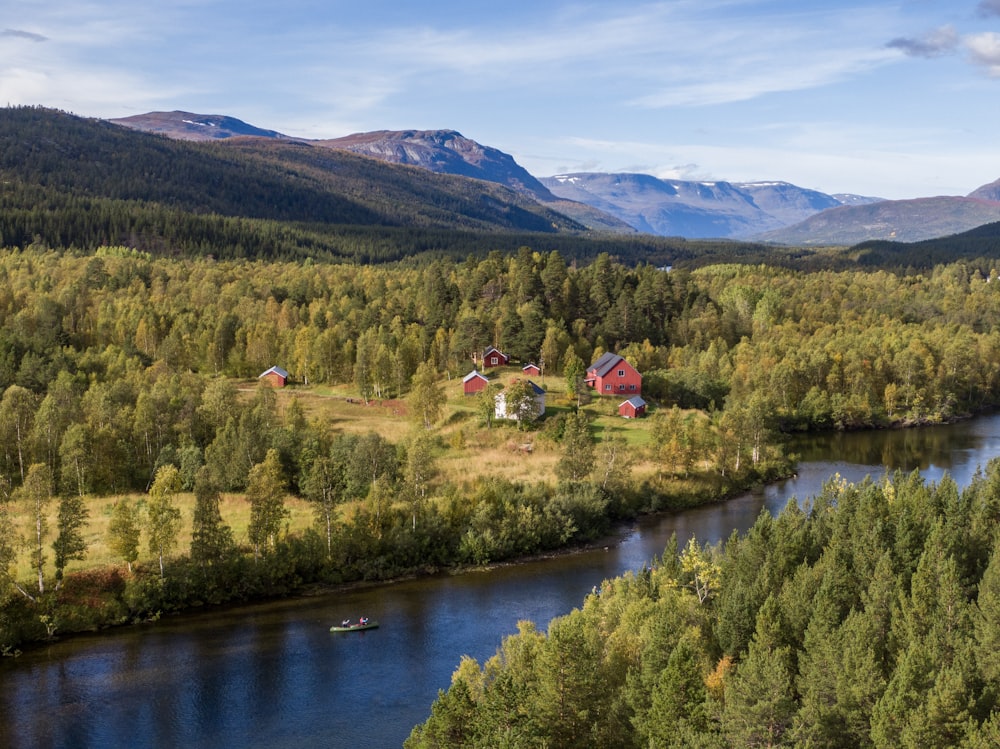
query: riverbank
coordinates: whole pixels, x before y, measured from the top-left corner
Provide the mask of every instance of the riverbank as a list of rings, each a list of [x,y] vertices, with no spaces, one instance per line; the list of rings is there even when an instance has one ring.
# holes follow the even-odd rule
[[[533,486],[508,485],[503,516],[495,516],[479,533],[507,533],[508,545],[518,553],[497,554],[479,561],[469,551],[482,554],[483,545],[473,546],[475,521],[464,532],[442,536],[433,510],[423,519],[414,532],[401,525],[395,535],[373,538],[363,513],[338,531],[335,547],[339,550],[341,564],[332,564],[313,531],[284,537],[274,552],[258,561],[241,553],[207,565],[183,556],[168,560],[163,578],[155,565],[137,565],[131,573],[123,566],[107,566],[66,575],[60,588],[51,587],[33,601],[11,592],[0,611],[4,614],[0,652],[6,655],[72,635],[149,622],[174,613],[243,605],[298,595],[310,595],[357,590],[425,576],[461,574],[578,553],[619,543],[635,521],[644,515],[674,512],[723,500],[762,482],[757,474],[738,484],[727,480],[724,487],[715,479],[686,494],[657,494],[648,486],[634,488],[627,502],[607,503],[603,520],[588,514],[590,504],[562,511],[573,514],[550,516],[549,503],[564,504],[573,497],[549,496]],[[554,527],[591,528],[587,535],[567,535],[561,543],[554,543],[556,536],[544,535],[545,522]],[[435,544],[448,552],[432,558],[419,552]],[[537,520],[525,525],[511,523],[526,512]],[[581,503],[596,491],[591,485],[581,485]],[[790,466],[773,471],[769,481],[789,474]],[[374,552],[371,556],[351,553],[367,548]]]

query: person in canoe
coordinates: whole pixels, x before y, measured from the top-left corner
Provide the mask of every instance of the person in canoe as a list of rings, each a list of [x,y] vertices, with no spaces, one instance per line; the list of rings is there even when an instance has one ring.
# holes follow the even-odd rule
[[[342,627],[346,627],[350,626],[350,620],[348,619],[344,619],[346,620],[343,620],[341,625]]]
[[[359,624],[363,626],[367,625],[369,621],[367,617],[362,616],[359,620]]]

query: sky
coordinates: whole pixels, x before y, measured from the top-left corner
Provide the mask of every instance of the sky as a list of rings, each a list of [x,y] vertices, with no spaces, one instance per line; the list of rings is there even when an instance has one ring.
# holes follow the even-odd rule
[[[896,199],[965,194],[1000,177],[1000,0],[671,0],[667,2],[523,0],[490,3],[398,0],[240,0],[0,0],[0,105],[41,105],[88,117],[111,118],[162,110],[234,116],[253,125],[302,138],[331,138],[373,130],[450,129],[509,154],[537,178],[572,172],[639,172],[666,179],[747,181],[780,180],[820,191]]]

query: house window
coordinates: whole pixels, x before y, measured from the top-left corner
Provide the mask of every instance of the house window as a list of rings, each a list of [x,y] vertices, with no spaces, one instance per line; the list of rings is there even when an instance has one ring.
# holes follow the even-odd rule
[[[612,385],[610,384],[606,384],[605,386],[605,390],[609,391],[612,389]]]
[[[623,391],[625,390],[625,386],[624,384],[620,384],[618,389]]]
[[[621,369],[622,370],[618,370],[618,376],[620,377],[624,377],[625,375],[625,370]]]
[[[635,384],[631,384],[630,386],[629,384],[629,389],[633,391],[636,390],[636,386]]]

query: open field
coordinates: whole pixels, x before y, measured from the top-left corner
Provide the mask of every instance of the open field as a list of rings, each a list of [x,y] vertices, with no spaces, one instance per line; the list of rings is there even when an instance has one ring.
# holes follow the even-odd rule
[[[278,407],[283,413],[293,399],[299,402],[308,420],[319,419],[335,433],[363,434],[373,431],[393,442],[400,442],[416,432],[427,436],[435,446],[436,482],[471,488],[481,476],[499,476],[517,482],[556,482],[555,468],[560,456],[559,445],[544,434],[544,421],[534,429],[524,431],[509,423],[496,423],[490,429],[482,426],[476,413],[476,398],[463,395],[461,378],[451,378],[444,383],[447,399],[443,415],[435,429],[427,431],[410,418],[405,400],[360,400],[352,386],[330,387],[291,386],[276,391]],[[592,432],[597,443],[609,434],[623,437],[629,445],[640,449],[633,471],[637,477],[651,474],[657,468],[643,457],[650,440],[649,419],[629,420],[617,416],[618,398],[595,399],[583,408],[592,416]],[[69,562],[67,571],[121,563],[107,547],[108,527],[116,496],[85,497],[89,518],[85,534],[88,550],[85,560]],[[250,507],[241,493],[223,493],[220,508],[224,522],[231,527],[237,544],[246,544]],[[537,378],[537,383],[547,390],[546,419],[571,411],[575,404],[566,397],[564,379],[556,377]],[[313,509],[306,500],[290,495],[285,499],[289,515],[286,527],[293,532],[308,528],[314,521]],[[183,516],[176,552],[185,552],[190,546],[194,500],[192,493],[179,493],[174,499]],[[50,506],[49,531],[45,546],[47,568],[51,571],[51,542],[55,532],[57,501]],[[19,557],[16,569],[17,579],[30,579],[32,573],[27,549]],[[516,368],[502,368],[490,373],[492,381],[507,382],[521,372]],[[15,517],[20,534],[27,538],[33,531],[28,516]],[[154,561],[143,533],[139,564]],[[238,389],[248,396],[255,390],[256,382],[239,382]],[[123,498],[144,506],[146,495],[132,494]],[[341,509],[348,517],[353,508],[349,504]]]

